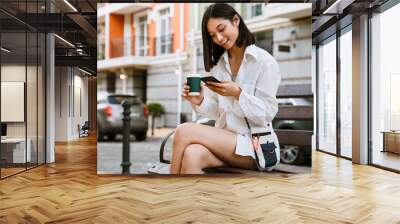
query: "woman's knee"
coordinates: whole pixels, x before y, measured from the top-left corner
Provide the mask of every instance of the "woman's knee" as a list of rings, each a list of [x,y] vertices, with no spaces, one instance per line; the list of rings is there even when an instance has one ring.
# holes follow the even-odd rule
[[[174,136],[174,143],[177,143],[182,141],[189,140],[191,131],[196,127],[196,124],[194,123],[185,123],[178,125],[178,126],[175,131]]]
[[[197,169],[201,169],[206,167],[207,157],[209,156],[204,150],[201,145],[195,144],[191,144],[185,149],[182,161],[182,169],[188,171],[188,170]]]
[[[188,123],[185,123],[178,125],[175,131],[175,136],[182,137],[188,136],[189,133],[190,135],[190,131],[194,129],[197,125],[198,124],[192,123],[186,122]]]

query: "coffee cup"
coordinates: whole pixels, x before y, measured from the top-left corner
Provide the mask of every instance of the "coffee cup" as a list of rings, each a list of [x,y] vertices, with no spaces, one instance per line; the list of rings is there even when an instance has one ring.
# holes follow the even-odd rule
[[[187,77],[187,84],[189,87],[189,91],[188,95],[191,96],[198,96],[200,95],[201,87],[201,75],[199,74],[188,74]]]

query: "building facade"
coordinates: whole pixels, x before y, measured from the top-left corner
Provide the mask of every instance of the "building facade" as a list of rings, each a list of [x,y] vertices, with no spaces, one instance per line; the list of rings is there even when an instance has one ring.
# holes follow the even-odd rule
[[[98,6],[98,92],[99,96],[111,93],[125,93],[139,95],[146,103],[159,102],[165,107],[166,112],[161,126],[174,127],[182,121],[197,119],[188,102],[182,101],[180,94],[183,81],[187,73],[204,73],[201,33],[201,22],[203,13],[209,4],[189,3],[105,3]],[[251,4],[237,3],[230,3],[243,18],[250,30],[256,36],[256,45],[266,50],[276,58],[280,66],[282,75],[282,84],[311,84],[311,4],[277,4],[255,3]]]

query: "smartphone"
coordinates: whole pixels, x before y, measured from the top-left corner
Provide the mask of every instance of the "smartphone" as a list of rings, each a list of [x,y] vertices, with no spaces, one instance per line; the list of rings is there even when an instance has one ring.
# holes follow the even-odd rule
[[[201,81],[206,82],[212,82],[221,83],[219,80],[212,76],[206,76],[208,77],[203,77],[202,76]]]

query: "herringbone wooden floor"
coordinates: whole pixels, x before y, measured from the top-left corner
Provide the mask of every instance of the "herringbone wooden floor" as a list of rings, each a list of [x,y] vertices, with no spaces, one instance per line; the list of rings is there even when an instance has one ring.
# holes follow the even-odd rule
[[[85,138],[81,141],[65,144],[58,144],[56,150],[56,163],[40,167],[7,179],[0,181],[0,223],[139,223],[290,223],[400,223],[400,175],[375,168],[366,166],[352,165],[350,161],[340,159],[318,152],[314,153],[312,174],[291,175],[276,173],[262,177],[241,176],[211,177],[166,177],[98,176],[96,172],[96,140],[92,138]]]

